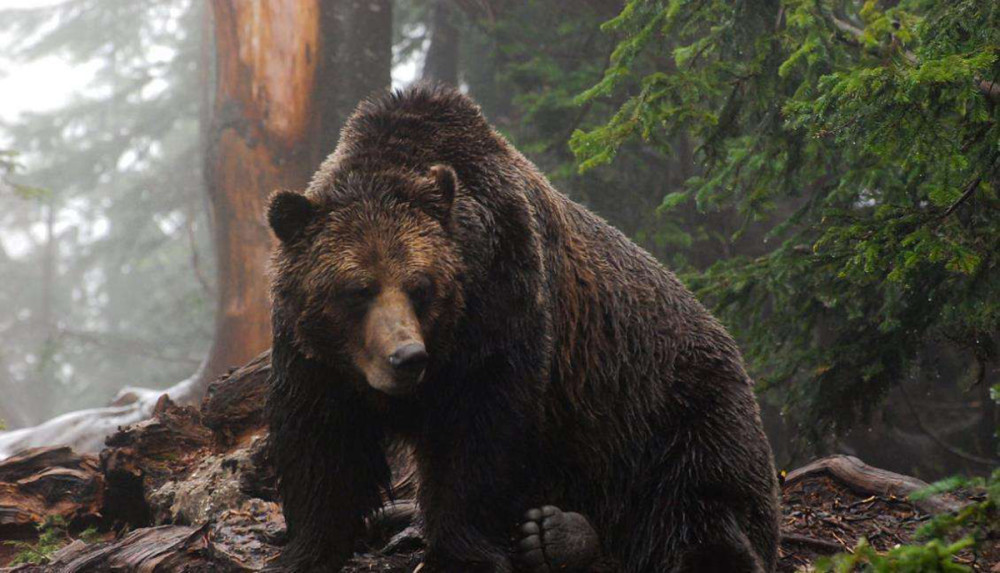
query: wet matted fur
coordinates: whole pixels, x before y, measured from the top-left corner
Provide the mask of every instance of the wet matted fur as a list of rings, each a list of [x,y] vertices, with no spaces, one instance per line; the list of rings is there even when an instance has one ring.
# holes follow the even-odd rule
[[[508,548],[511,530],[526,509],[548,503],[587,516],[608,552],[627,573],[678,571],[772,571],[778,540],[776,481],[751,382],[733,339],[671,272],[603,220],[554,189],[539,170],[490,127],[473,101],[453,89],[423,85],[363,102],[344,128],[338,147],[318,171],[304,196],[284,192],[273,199],[269,219],[281,241],[273,258],[273,376],[268,408],[273,449],[290,539],[281,563],[293,570],[337,570],[352,551],[365,517],[379,506],[390,479],[383,448],[389,439],[402,439],[413,445],[420,483],[418,496],[428,545],[428,571],[513,571]],[[393,397],[376,390],[363,360],[372,299],[388,289],[406,295],[393,304],[417,317],[429,357],[424,377],[412,394]]]

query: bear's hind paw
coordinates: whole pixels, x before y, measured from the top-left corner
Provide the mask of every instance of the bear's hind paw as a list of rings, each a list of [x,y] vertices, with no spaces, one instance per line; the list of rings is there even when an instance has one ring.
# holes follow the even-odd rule
[[[578,513],[564,512],[554,506],[549,505],[529,510],[525,515],[525,520],[518,529],[517,540],[513,556],[521,571],[528,573],[548,573],[585,571],[600,556],[600,543],[596,533],[586,517]]]

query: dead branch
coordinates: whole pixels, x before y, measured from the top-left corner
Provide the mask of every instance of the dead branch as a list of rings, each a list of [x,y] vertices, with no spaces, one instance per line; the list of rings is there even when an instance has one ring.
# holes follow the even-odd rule
[[[926,488],[928,484],[918,479],[870,466],[853,456],[836,455],[817,460],[788,474],[785,479],[786,486],[809,477],[820,475],[828,476],[852,490],[863,495],[880,495],[906,498],[915,492]],[[944,513],[958,510],[962,504],[950,495],[934,495],[917,500],[910,500],[913,505],[930,514]]]

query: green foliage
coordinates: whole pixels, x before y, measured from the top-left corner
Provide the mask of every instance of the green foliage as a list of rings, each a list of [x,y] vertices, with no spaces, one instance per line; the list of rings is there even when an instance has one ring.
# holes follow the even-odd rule
[[[923,492],[919,492],[913,497],[924,496],[951,491],[961,488],[972,491],[983,491],[981,501],[973,501],[955,513],[945,514],[937,516],[922,526],[917,533],[919,539],[941,539],[961,537],[978,547],[989,537],[995,538],[1000,532],[1000,469],[996,469],[990,476],[983,478],[950,478],[933,484]]]
[[[693,227],[674,217],[674,208],[691,198],[703,214],[733,212],[742,223],[720,242],[736,241],[755,229],[763,251],[724,258],[706,266],[684,266],[686,281],[711,304],[741,340],[761,388],[780,401],[797,433],[815,450],[878,410],[890,390],[905,380],[919,378],[926,349],[947,345],[965,355],[968,372],[952,377],[957,381],[996,359],[1000,314],[1000,197],[1000,102],[988,84],[1000,77],[1000,5],[990,0],[859,2],[844,0],[751,0],[741,1],[630,0],[622,12],[603,26],[620,39],[602,79],[579,96],[580,104],[625,96],[606,124],[574,132],[570,143],[583,171],[607,164],[638,142],[671,155],[670,142],[685,136],[698,143],[695,159],[702,169],[679,189],[668,189],[660,210],[665,228],[672,222],[696,236],[712,229]]]
[[[4,544],[10,546],[18,551],[9,563],[10,566],[25,564],[43,564],[48,562],[52,554],[63,546],[70,540],[65,520],[59,516],[51,516],[46,518],[44,522],[36,526],[38,533],[38,540],[34,543],[22,541],[5,541]]]
[[[17,552],[7,566],[14,566],[22,564],[43,564],[49,561],[53,553],[72,541],[65,519],[60,516],[48,516],[43,523],[37,524],[38,538],[34,543],[23,541],[5,541],[4,544],[14,548]],[[79,533],[76,538],[90,545],[100,540],[100,535],[96,527],[88,527]]]
[[[92,526],[81,531],[78,537],[80,540],[87,544],[91,544],[99,542],[101,539],[100,533],[96,527]]]
[[[897,547],[884,554],[880,554],[863,538],[850,554],[841,554],[829,560],[820,561],[816,566],[816,571],[832,571],[838,573],[847,573],[855,571],[872,571],[880,573],[946,573],[972,571],[969,567],[956,563],[954,559],[957,553],[971,545],[971,539],[965,539],[946,545],[937,540],[933,540],[922,546],[910,545]]]

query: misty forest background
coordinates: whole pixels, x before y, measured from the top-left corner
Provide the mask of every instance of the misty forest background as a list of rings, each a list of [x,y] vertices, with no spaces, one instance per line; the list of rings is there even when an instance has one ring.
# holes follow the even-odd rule
[[[992,1],[704,0],[700,2],[633,0],[390,0],[249,3],[188,0],[68,0],[57,4],[0,11],[0,72],[56,58],[89,73],[90,81],[55,110],[19,114],[0,127],[0,416],[9,430],[32,426],[66,412],[130,401],[124,387],[163,389],[189,379],[194,396],[205,383],[268,347],[265,268],[270,239],[262,218],[265,198],[276,187],[300,189],[337,140],[337,130],[358,100],[378,89],[426,78],[457,84],[480,103],[489,119],[563,191],[609,220],[677,273],[737,336],[753,374],[779,467],[793,467],[820,454],[853,453],[870,464],[928,480],[958,473],[982,475],[998,466],[1000,279],[1000,85],[1000,5]]]

